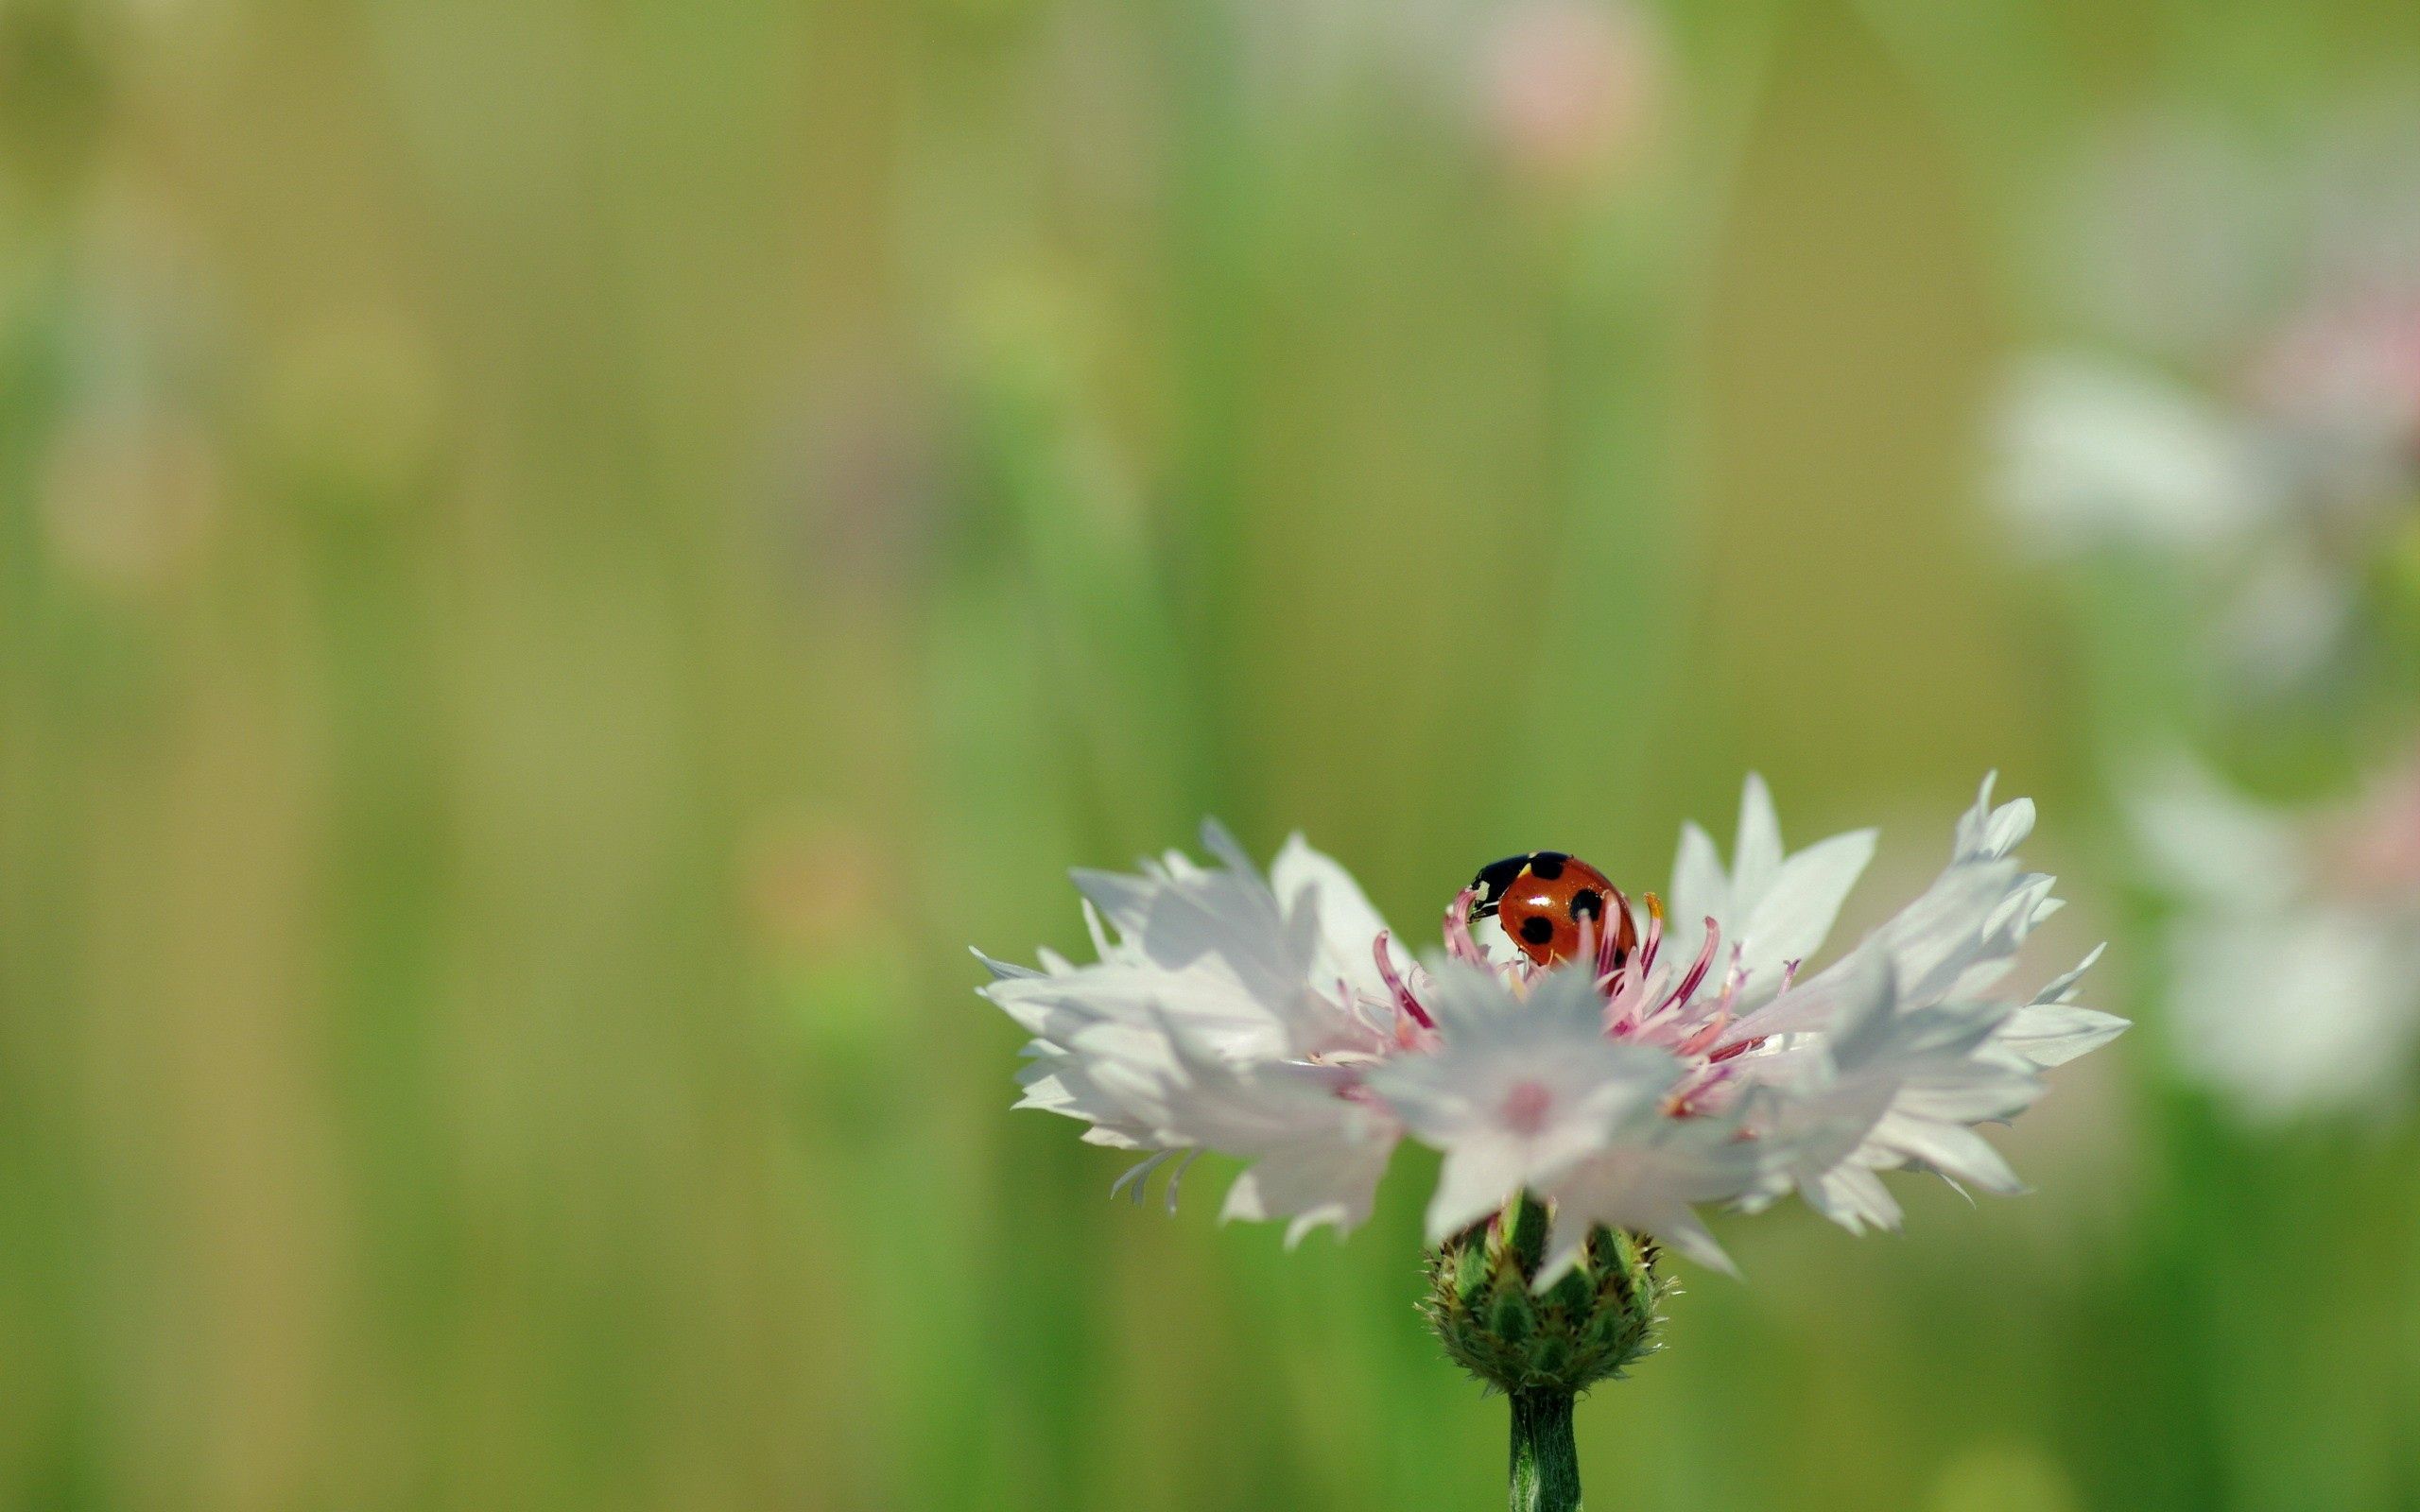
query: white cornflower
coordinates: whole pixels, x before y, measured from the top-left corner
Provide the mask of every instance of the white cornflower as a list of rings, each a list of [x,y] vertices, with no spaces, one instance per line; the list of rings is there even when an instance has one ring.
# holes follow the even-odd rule
[[[2041,1071],[2109,1040],[2124,1023],[2072,1003],[2073,972],[2029,1003],[1993,995],[2027,934],[2057,906],[2047,876],[2025,872],[2009,853],[2032,827],[2031,803],[1990,804],[1990,782],[1959,826],[1950,865],[1922,896],[1826,970],[1805,972],[1874,848],[1870,831],[1787,853],[1764,783],[1750,778],[1729,868],[1695,826],[1684,832],[1672,887],[1694,942],[1681,946],[1652,893],[1636,907],[1582,864],[1550,851],[1491,867],[1446,909],[1443,951],[1413,964],[1344,869],[1293,837],[1265,878],[1221,829],[1204,827],[1215,868],[1171,853],[1133,875],[1078,872],[1098,961],[1079,967],[1046,952],[1039,971],[994,963],[983,994],[1031,1034],[1023,1103],[1085,1122],[1088,1141],[1147,1153],[1118,1184],[1138,1195],[1150,1172],[1209,1148],[1248,1162],[1227,1195],[1225,1216],[1287,1221],[1289,1245],[1321,1224],[1347,1229],[1366,1217],[1392,1148],[1406,1135],[1443,1151],[1445,1162],[1426,1216],[1431,1242],[1448,1241],[1528,1192],[1551,1206],[1552,1225],[1524,1272],[1542,1292],[1584,1260],[1599,1229],[1651,1235],[1717,1266],[1728,1263],[1694,1212],[1703,1203],[1763,1207],[1792,1191],[1849,1228],[1898,1222],[1878,1172],[1915,1168],[1990,1191],[2015,1191],[2015,1177],[1973,1127],[2014,1116],[2042,1093]],[[1493,959],[1470,929],[1541,886],[1566,911]]]
[[[2142,848],[2183,905],[2169,928],[2167,1000],[2176,1057],[2187,1071],[2256,1122],[2284,1122],[2302,1116],[2392,1109],[2408,1096],[2415,1047],[2420,1047],[2420,761],[2377,782],[2355,803],[2293,810],[2259,806],[2188,762],[2177,760],[2137,782],[2133,813]]]

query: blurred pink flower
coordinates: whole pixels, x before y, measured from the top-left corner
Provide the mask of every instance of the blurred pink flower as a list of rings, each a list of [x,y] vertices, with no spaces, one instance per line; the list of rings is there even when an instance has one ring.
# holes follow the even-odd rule
[[[1482,111],[1491,134],[1510,163],[1526,175],[1562,181],[1633,167],[1651,147],[1666,87],[1664,44],[1651,15],[1623,0],[1526,0],[1500,12],[1490,25],[1481,54]]]
[[[2420,485],[2420,283],[2409,287],[2370,287],[2349,291],[2325,290],[2286,322],[2253,360],[2247,387],[2256,414],[2268,417],[2278,429],[2278,444],[2293,449],[2317,507],[2363,514]]]
[[[2401,765],[2377,779],[2351,810],[2335,823],[2327,872],[2341,895],[2356,900],[2400,902],[2420,917],[2420,754]]]

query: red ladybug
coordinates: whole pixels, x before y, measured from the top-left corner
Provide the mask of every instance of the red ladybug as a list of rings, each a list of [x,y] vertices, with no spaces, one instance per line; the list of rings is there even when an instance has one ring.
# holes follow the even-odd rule
[[[1574,957],[1580,950],[1582,919],[1593,919],[1599,933],[1609,925],[1615,932],[1613,964],[1619,964],[1635,943],[1635,931],[1624,897],[1599,870],[1567,853],[1544,850],[1501,859],[1481,868],[1472,882],[1471,919],[1495,917],[1507,936],[1537,966],[1546,967]]]

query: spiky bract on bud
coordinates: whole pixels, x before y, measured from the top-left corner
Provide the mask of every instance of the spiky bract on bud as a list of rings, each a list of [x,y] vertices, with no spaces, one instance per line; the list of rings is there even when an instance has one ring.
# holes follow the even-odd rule
[[[1483,1383],[1509,1394],[1546,1392],[1578,1394],[1599,1382],[1622,1375],[1629,1365],[1654,1349],[1658,1307],[1670,1286],[1655,1270],[1655,1242],[1605,1227],[1593,1229],[1580,1262],[1541,1292],[1535,1284],[1550,1222],[1545,1206],[1523,1193],[1496,1215],[1446,1241],[1429,1255],[1430,1292],[1422,1308],[1449,1355]]]

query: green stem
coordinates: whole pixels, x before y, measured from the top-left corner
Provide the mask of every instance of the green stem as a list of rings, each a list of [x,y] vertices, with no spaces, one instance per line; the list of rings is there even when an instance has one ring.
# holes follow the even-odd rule
[[[1526,1390],[1511,1394],[1511,1512],[1580,1512],[1581,1487],[1573,1427],[1574,1396],[1567,1391]]]

